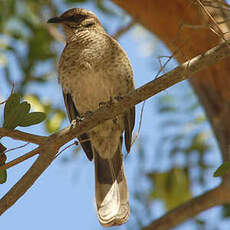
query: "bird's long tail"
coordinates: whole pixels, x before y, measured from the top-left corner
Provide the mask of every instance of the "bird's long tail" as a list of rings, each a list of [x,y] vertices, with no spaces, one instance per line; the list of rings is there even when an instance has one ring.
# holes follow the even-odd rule
[[[94,149],[95,174],[96,201],[97,212],[100,223],[104,226],[109,226],[120,225],[127,221],[129,217],[129,194],[125,176],[122,156],[121,149],[121,142],[117,149],[115,154],[109,159],[105,159],[100,156],[98,152]]]

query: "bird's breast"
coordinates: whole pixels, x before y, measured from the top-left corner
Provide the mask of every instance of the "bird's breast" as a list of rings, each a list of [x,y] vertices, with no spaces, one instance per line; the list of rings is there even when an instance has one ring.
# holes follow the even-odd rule
[[[120,94],[120,89],[119,82],[113,79],[113,76],[107,76],[105,72],[101,71],[96,71],[92,68],[91,68],[90,64],[85,64],[83,70],[71,70],[66,74],[62,75],[59,79],[64,91],[70,93],[73,99],[78,111],[80,114],[84,113],[88,111],[93,111],[99,108],[100,103],[109,101],[111,97],[116,96]]]
[[[59,64],[59,80],[65,93],[70,93],[73,99],[77,109],[80,114],[98,109],[101,102],[108,102],[111,97],[126,95],[133,87],[132,74],[132,70],[127,57],[120,47],[111,40],[106,37],[105,38],[92,43],[85,47],[81,47],[80,44],[76,43],[69,44],[64,51]]]

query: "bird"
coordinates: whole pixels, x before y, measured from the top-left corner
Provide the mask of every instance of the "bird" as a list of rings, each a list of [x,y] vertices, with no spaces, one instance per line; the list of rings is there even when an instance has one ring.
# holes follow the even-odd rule
[[[62,87],[65,105],[70,122],[76,121],[80,117],[84,117],[84,114],[97,110],[102,105],[112,100],[117,100],[135,89],[132,68],[128,57],[117,41],[107,34],[96,15],[92,12],[88,10],[80,8],[72,8],[57,17],[50,18],[47,22],[61,24],[65,35],[66,44],[59,61],[58,70],[58,80]],[[130,216],[129,197],[129,193],[125,175],[122,150],[122,143],[124,138],[127,152],[131,151],[132,133],[135,122],[135,107],[128,108],[125,113],[115,117],[100,124],[89,131],[77,137],[88,159],[94,161],[95,179],[95,195],[97,215],[101,226],[113,226],[120,225],[126,222]]]

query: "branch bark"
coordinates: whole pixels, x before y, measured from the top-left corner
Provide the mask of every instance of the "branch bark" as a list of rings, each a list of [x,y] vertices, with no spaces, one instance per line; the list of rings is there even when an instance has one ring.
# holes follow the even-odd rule
[[[4,213],[11,206],[28,190],[42,173],[53,161],[60,147],[74,138],[91,129],[97,125],[126,111],[130,108],[139,103],[168,88],[173,85],[190,77],[199,71],[209,66],[226,57],[230,56],[230,51],[228,45],[225,43],[222,44],[209,50],[205,53],[198,56],[186,62],[182,65],[137,89],[125,96],[118,102],[113,103],[100,108],[91,114],[87,114],[81,122],[74,127],[70,126],[48,137],[33,135],[19,131],[8,131],[4,128],[0,128],[0,136],[5,136],[29,142],[31,136],[31,142],[35,143],[35,136],[38,141],[39,147],[35,151],[39,151],[39,156],[29,170],[25,174],[10,190],[0,201],[0,214]]]
[[[0,215],[1,215],[10,207],[21,197],[23,196],[26,191],[30,188],[37,179],[45,170],[52,162],[54,158],[54,155],[52,149],[47,145],[43,145],[43,150],[41,147],[39,157],[37,158],[31,167],[19,181],[7,192],[7,194],[2,197],[0,201]]]
[[[38,135],[36,135],[20,131],[16,130],[10,130],[5,128],[1,128],[0,131],[0,137],[4,137],[5,136],[10,137],[14,139],[23,141],[33,143],[39,145],[45,141],[46,139],[46,137]]]
[[[195,216],[201,212],[215,206],[224,204],[230,202],[229,190],[225,190],[224,186],[220,185],[220,186],[192,199],[178,207],[172,210],[166,214],[162,217],[154,221],[142,230],[165,230],[170,229],[178,225],[186,220]]]

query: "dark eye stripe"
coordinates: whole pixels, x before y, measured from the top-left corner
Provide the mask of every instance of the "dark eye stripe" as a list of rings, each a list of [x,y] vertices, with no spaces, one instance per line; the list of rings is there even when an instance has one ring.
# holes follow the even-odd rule
[[[73,15],[68,17],[62,18],[66,21],[67,21],[79,23],[88,17],[89,16],[84,15],[76,14],[78,15]]]

